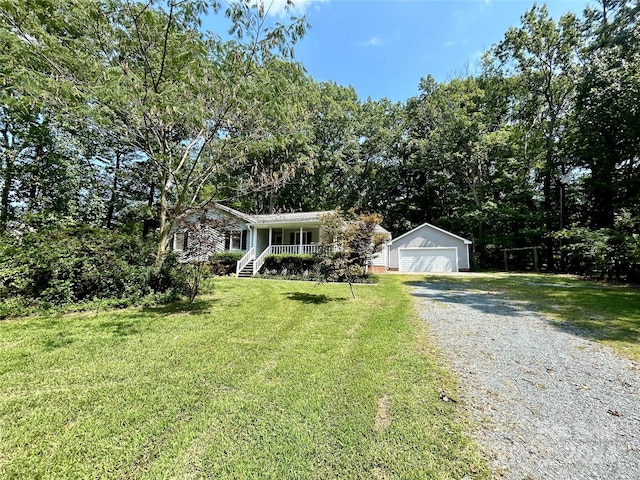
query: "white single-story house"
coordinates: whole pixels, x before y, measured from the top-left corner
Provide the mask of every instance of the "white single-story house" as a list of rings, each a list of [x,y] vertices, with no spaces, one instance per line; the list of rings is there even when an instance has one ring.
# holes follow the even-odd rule
[[[408,272],[458,272],[470,269],[470,258],[469,247],[472,242],[428,223],[424,223],[410,231],[391,240],[387,247],[387,269],[391,271]]]
[[[176,251],[184,251],[189,244],[189,225],[215,225],[214,239],[207,254],[226,251],[243,252],[244,256],[238,262],[236,272],[239,276],[251,276],[259,272],[264,263],[264,258],[270,254],[314,254],[321,248],[320,241],[323,216],[330,211],[285,213],[262,215],[250,215],[221,204],[214,204],[198,212],[183,216],[177,223],[172,233],[172,248]],[[395,271],[406,272],[455,272],[469,269],[469,249],[470,241],[426,223],[394,239],[386,229],[378,225],[375,232],[388,238],[381,251],[372,257],[370,265],[373,272]]]
[[[201,211],[180,218],[172,233],[172,248],[176,251],[183,251],[189,244],[189,229],[184,227],[195,223],[221,225],[209,253],[230,251],[246,253],[238,263],[236,273],[240,276],[251,276],[259,272],[264,263],[264,258],[270,254],[314,254],[321,248],[320,241],[322,225],[322,216],[332,212],[326,211],[250,215],[221,204],[215,204]],[[391,239],[391,233],[377,224],[375,232]],[[381,261],[378,256],[371,261],[374,265]]]

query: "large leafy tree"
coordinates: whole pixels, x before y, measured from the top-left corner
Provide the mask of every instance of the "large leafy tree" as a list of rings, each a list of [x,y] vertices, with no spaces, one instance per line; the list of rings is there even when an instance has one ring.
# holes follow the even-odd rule
[[[588,43],[585,47],[583,56],[584,72],[578,87],[575,122],[577,155],[588,172],[585,182],[588,211],[586,215],[588,224],[593,228],[613,228],[616,216],[622,208],[631,209],[637,216],[638,194],[640,183],[638,152],[640,148],[640,113],[637,108],[640,97],[640,35],[638,31],[638,19],[640,15],[640,6],[635,2],[619,0],[601,0],[599,9],[587,9],[584,28]]]
[[[352,185],[355,180],[358,158],[358,127],[360,104],[356,91],[351,87],[344,87],[331,83],[317,83],[308,79],[307,86],[307,93],[304,104],[307,113],[305,123],[299,126],[306,136],[310,161],[304,169],[299,169],[292,181],[275,196],[275,209],[324,210],[332,209],[338,206],[349,205],[353,202]]]
[[[510,81],[498,78],[461,78],[438,84],[431,76],[421,81],[421,96],[410,99],[407,106],[407,126],[405,156],[400,176],[405,185],[403,202],[405,206],[404,218],[410,219],[412,227],[427,221],[474,238],[477,251],[486,261],[486,245],[510,246],[526,242],[527,232],[535,222],[535,208],[530,208],[533,192],[530,182],[532,168],[519,148],[521,133],[517,127],[508,123]]]
[[[640,185],[638,152],[640,148],[640,116],[637,106],[640,101],[640,55],[638,29],[640,10],[638,3],[624,0],[602,0],[586,10],[582,25],[584,37],[581,57],[583,68],[577,87],[574,115],[572,119],[573,153],[581,173],[580,184],[582,188],[579,198],[580,214],[568,228],[557,235],[565,240],[572,270],[601,277],[612,277],[636,280],[640,274],[638,242],[640,227],[638,220],[640,200],[638,193]]]
[[[279,100],[286,97],[291,75],[276,67],[280,58],[290,58],[290,45],[305,32],[304,20],[285,25],[267,25],[266,13],[261,4],[245,1],[230,3],[226,11],[233,39],[224,42],[219,36],[202,32],[200,19],[210,9],[217,13],[222,5],[216,2],[170,0],[137,2],[112,0],[85,5],[74,2],[39,2],[33,5],[10,4],[3,15],[3,20],[17,40],[14,44],[27,43],[34,51],[33,75],[43,77],[42,85],[59,84],[54,100],[85,120],[89,118],[118,132],[121,142],[138,150],[156,170],[159,231],[157,261],[162,262],[169,233],[177,216],[210,200],[217,190],[215,183],[247,161],[246,146],[261,137],[278,135],[261,128],[264,118],[287,119],[286,103]]]
[[[0,204],[0,233],[4,232],[10,219],[25,220],[25,216],[56,217],[70,215],[74,206],[70,204],[81,194],[77,180],[81,169],[73,147],[64,136],[65,132],[64,119],[66,112],[55,109],[54,105],[58,98],[73,96],[73,92],[64,91],[61,71],[54,60],[63,49],[60,44],[75,45],[79,32],[77,25],[63,17],[54,19],[57,8],[64,9],[66,4],[43,1],[38,3],[26,2],[2,1],[0,7],[0,180],[1,187]],[[82,60],[82,48],[77,57],[67,59],[69,63]],[[77,17],[82,17],[80,8]]]
[[[401,105],[384,99],[360,101],[354,89],[325,82],[317,83],[309,78],[305,86],[306,94],[301,104],[306,112],[303,122],[298,123],[298,128],[303,135],[304,143],[298,143],[297,155],[304,154],[309,161],[299,168],[294,178],[275,195],[271,206],[275,209],[329,210],[337,207],[354,208],[360,211],[386,211],[393,203],[389,198],[397,179],[394,174],[399,163],[398,150],[401,143],[403,117]]]
[[[0,233],[4,233],[12,220],[12,229],[27,224],[35,227],[44,223],[58,223],[66,218],[88,214],[83,218],[90,219],[92,209],[84,203],[91,194],[93,176],[90,166],[83,161],[69,133],[61,130],[59,118],[35,104],[16,99],[0,106]]]
[[[503,40],[492,50],[503,74],[517,78],[520,84],[521,97],[514,106],[515,119],[526,124],[530,136],[541,136],[542,150],[538,153],[534,150],[527,153],[537,157],[539,178],[542,184],[543,207],[547,234],[564,227],[563,208],[559,204],[563,178],[567,172],[567,165],[562,155],[563,150],[566,146],[567,119],[571,111],[575,92],[575,85],[579,72],[577,59],[580,42],[580,32],[577,18],[572,14],[565,14],[557,21],[550,16],[546,6],[535,6],[521,17],[521,27],[512,27],[507,31]],[[554,248],[552,236],[547,235],[547,268],[554,269]]]

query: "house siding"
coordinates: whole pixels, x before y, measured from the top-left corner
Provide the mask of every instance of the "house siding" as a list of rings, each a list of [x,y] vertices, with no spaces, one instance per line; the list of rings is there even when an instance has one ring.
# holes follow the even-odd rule
[[[401,238],[394,240],[389,248],[389,270],[397,270],[399,267],[399,249],[404,248],[423,248],[428,247],[432,248],[441,247],[456,247],[458,251],[458,269],[469,269],[469,249],[467,244],[463,241],[429,226],[426,225],[421,228]]]
[[[256,231],[257,237],[256,242],[255,255],[258,256],[268,247],[269,243],[269,229],[257,229]]]
[[[370,264],[374,267],[380,267],[385,268],[387,263],[388,250],[388,246],[385,244],[382,248],[381,252],[376,253],[372,256]]]
[[[179,224],[172,230],[172,238],[171,247],[177,251],[181,251],[183,242],[181,239],[189,229],[186,225],[192,225],[203,221],[221,221],[225,222],[226,228],[230,230],[241,231],[245,231],[244,235],[248,235],[246,224],[229,214],[212,210],[207,210],[203,216],[202,211],[187,215],[181,219]],[[227,233],[220,231],[216,231],[213,248],[211,253],[217,253],[226,251],[229,247]],[[189,239],[186,240],[188,245]]]
[[[216,231],[215,233],[214,248],[214,253],[217,253],[224,252],[226,248],[225,243],[225,235],[221,233]]]

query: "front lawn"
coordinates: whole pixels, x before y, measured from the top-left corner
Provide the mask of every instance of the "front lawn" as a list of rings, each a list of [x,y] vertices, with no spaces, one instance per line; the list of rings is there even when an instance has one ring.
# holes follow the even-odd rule
[[[447,276],[407,277],[408,279],[457,283],[473,289],[505,294],[510,298],[523,303],[524,307],[537,309],[563,325],[568,325],[573,333],[580,333],[592,339],[609,345],[619,353],[635,360],[640,360],[640,288],[626,285],[610,285],[582,280],[565,275],[497,273]]]
[[[436,353],[414,316],[411,299],[403,288],[401,277],[385,276],[378,285],[356,286],[357,299],[351,300],[347,286],[284,281],[216,279],[212,294],[201,297],[190,309],[186,304],[0,321],[0,478],[232,478],[237,479],[488,478],[485,462],[464,432],[466,427],[456,404],[439,400],[440,391],[455,391],[451,378],[435,363]]]

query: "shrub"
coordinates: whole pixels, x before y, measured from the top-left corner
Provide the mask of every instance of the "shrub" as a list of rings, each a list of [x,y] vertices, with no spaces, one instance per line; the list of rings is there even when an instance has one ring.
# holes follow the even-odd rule
[[[563,230],[555,234],[555,238],[563,241],[563,253],[567,258],[569,271],[582,275],[599,279],[636,282],[640,279],[640,221],[629,212],[624,210],[616,214],[614,228],[592,230],[587,228],[575,228]]]
[[[263,267],[263,271],[272,275],[287,276],[302,276],[306,278],[312,276],[316,269],[317,261],[316,257],[312,255],[286,254],[274,254],[265,256],[265,262]]]
[[[17,239],[2,238],[0,250],[0,294],[5,297],[24,299],[28,303],[35,303],[58,305],[83,302],[98,299],[141,298],[147,295],[165,292],[180,287],[175,271],[176,260],[170,255],[160,268],[154,266],[154,241],[146,242],[136,236],[95,228],[77,226],[63,229],[31,232]]]
[[[212,274],[221,276],[228,275],[235,272],[237,262],[244,256],[244,252],[222,252],[212,254],[209,258],[210,269]]]

